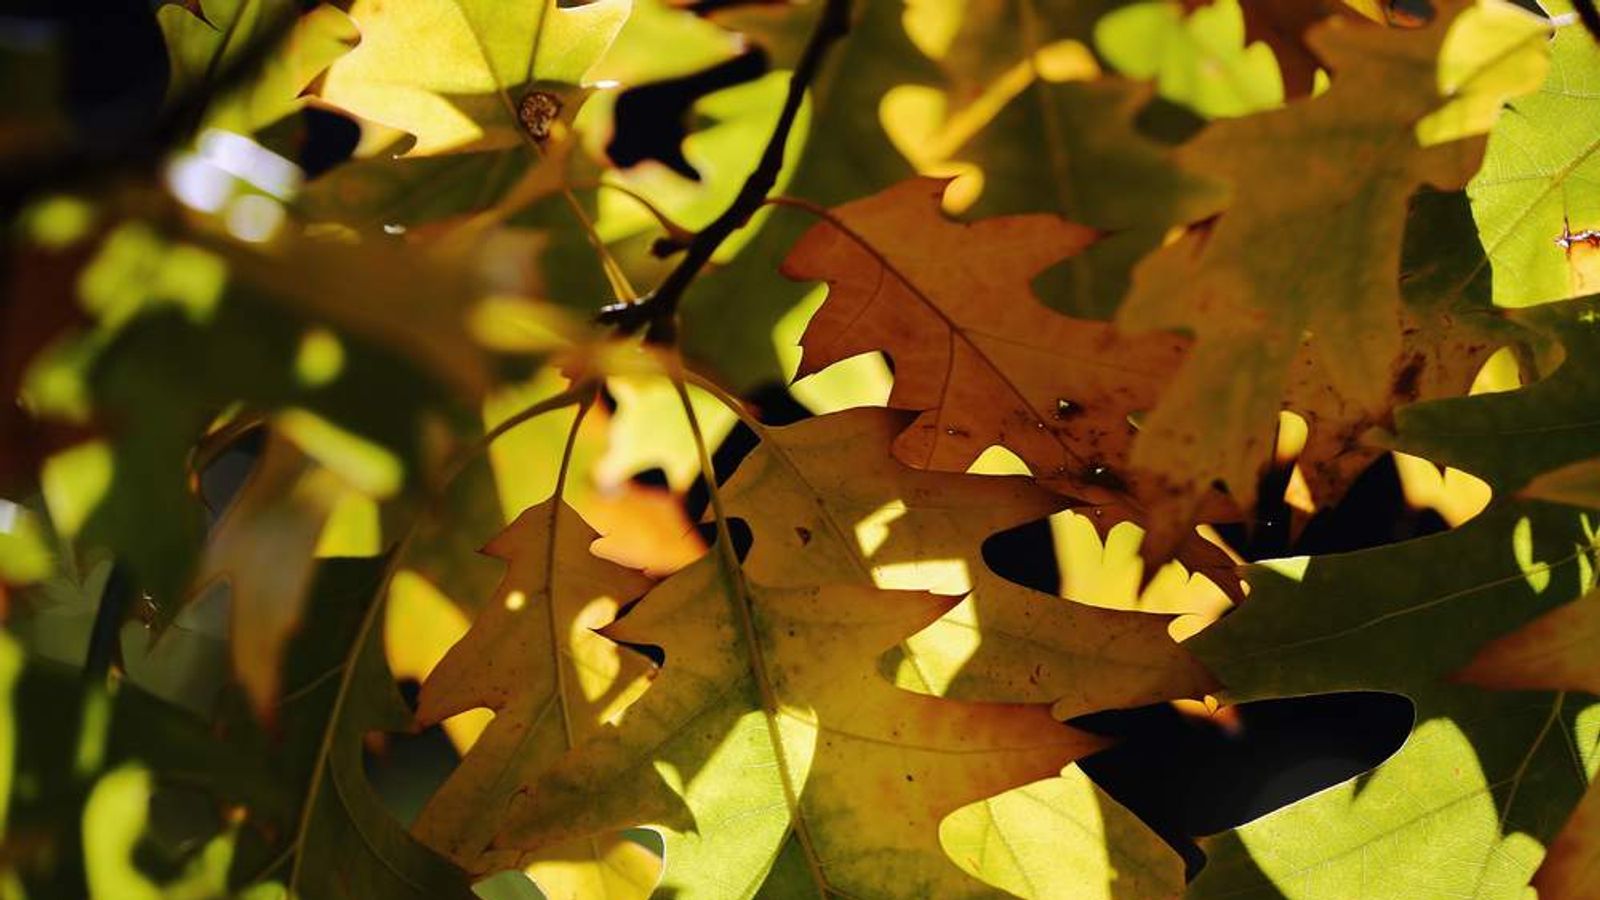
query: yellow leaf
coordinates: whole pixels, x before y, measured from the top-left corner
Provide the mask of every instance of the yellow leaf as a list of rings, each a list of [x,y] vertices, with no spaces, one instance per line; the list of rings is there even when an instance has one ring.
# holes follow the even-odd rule
[[[1054,722],[1040,707],[963,703],[912,694],[891,686],[875,671],[876,654],[943,612],[950,601],[930,595],[852,586],[773,588],[729,580],[710,556],[666,581],[605,633],[619,640],[657,644],[668,660],[652,688],[621,719],[572,753],[527,795],[518,797],[497,841],[506,846],[537,846],[598,834],[624,824],[648,824],[663,830],[668,868],[661,888],[682,898],[752,896],[792,829],[808,864],[809,890],[822,895],[952,897],[970,895],[974,885],[947,860],[938,842],[938,823],[948,812],[1012,786],[1052,775],[1068,762],[1100,746],[1099,739]]]

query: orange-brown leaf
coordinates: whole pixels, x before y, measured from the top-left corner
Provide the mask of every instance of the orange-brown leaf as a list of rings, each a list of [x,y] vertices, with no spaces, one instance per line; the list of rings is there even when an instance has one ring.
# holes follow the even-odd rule
[[[1075,319],[1044,308],[1029,285],[1045,268],[1084,249],[1099,237],[1096,231],[1047,214],[994,217],[966,224],[949,219],[939,211],[945,180],[918,177],[838,208],[807,232],[785,260],[782,271],[791,278],[827,280],[830,294],[803,334],[800,377],[860,353],[881,350],[892,358],[896,375],[888,405],[921,413],[894,442],[894,456],[917,468],[960,472],[992,444],[1012,449],[1047,485],[1096,505],[1145,505],[1126,462],[1136,430],[1129,416],[1151,408],[1183,359],[1188,340],[1168,333],[1128,338],[1104,322]],[[1161,556],[1182,541],[1182,526],[1152,528],[1151,544]]]
[[[1520,628],[1485,645],[1455,677],[1462,682],[1492,689],[1578,691],[1600,694],[1600,591],[1592,591],[1578,599],[1552,610]]]

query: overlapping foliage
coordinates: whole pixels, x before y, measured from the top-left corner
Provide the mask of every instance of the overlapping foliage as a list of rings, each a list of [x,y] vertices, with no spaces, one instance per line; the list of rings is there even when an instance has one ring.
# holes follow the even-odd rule
[[[0,324],[0,463],[0,893],[33,897],[1065,897],[1280,896],[1298,898],[1591,896],[1600,891],[1600,658],[1595,516],[1600,513],[1600,304],[1594,296],[1600,217],[1587,173],[1600,140],[1600,48],[1561,1],[822,0],[764,3],[191,0],[155,10],[171,73],[159,113],[112,136],[93,132],[49,78],[15,82],[0,140],[9,243]],[[1379,768],[1205,840],[1199,870],[1077,765],[1114,743],[1077,717],[1170,702],[1228,722],[1228,705],[1343,691],[1389,691],[1415,705],[1413,732]],[[1296,530],[1394,452],[1411,497],[1441,510],[1439,533],[1351,552],[1241,562],[1261,509],[1289,509]],[[1059,575],[1062,597],[1017,582],[994,541],[1025,527],[1055,535],[1031,562]],[[313,130],[336,116],[360,131],[347,160],[312,160]],[[7,72],[58,65],[48,41],[0,41]],[[693,73],[754,66],[743,81],[696,93]]]

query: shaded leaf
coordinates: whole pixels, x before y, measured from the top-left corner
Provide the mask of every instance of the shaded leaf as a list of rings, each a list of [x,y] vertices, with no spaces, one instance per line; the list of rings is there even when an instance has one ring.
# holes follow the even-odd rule
[[[1600,644],[1600,593],[1592,592],[1555,609],[1528,624],[1485,645],[1455,677],[1462,682],[1492,689],[1577,691],[1600,695],[1600,665],[1594,651]],[[1549,853],[1531,882],[1543,897],[1583,897],[1600,887],[1600,790],[1593,783],[1549,848]]]
[[[1152,97],[1150,87],[1109,77],[1091,81],[1054,83],[1041,78],[1005,105],[988,125],[961,146],[956,157],[982,167],[984,189],[970,212],[975,215],[1051,212],[1102,231],[1100,239],[1035,279],[1034,288],[1051,308],[1084,318],[1109,319],[1126,294],[1133,264],[1159,245],[1167,230],[1205,216],[1222,198],[1220,184],[1184,171],[1174,162],[1172,149],[1150,138],[1136,123]]]
[[[1419,726],[1405,746],[1357,791],[1353,786],[1314,795],[1238,829],[1239,844],[1223,844],[1195,885],[1197,896],[1248,894],[1299,897],[1356,894],[1373,889],[1368,861],[1381,866],[1385,887],[1407,896],[1520,896],[1540,857],[1532,841],[1546,842],[1586,785],[1587,773],[1574,771],[1567,739],[1586,700],[1555,694],[1494,694],[1450,682],[1482,643],[1564,603],[1590,586],[1594,552],[1591,533],[1575,515],[1554,508],[1524,505],[1487,513],[1449,533],[1371,550],[1257,566],[1248,573],[1252,589],[1246,604],[1189,643],[1223,681],[1230,701],[1344,690],[1382,690],[1406,694],[1416,703]]]
[[[1569,464],[1537,476],[1518,492],[1518,496],[1526,498],[1600,509],[1600,460],[1586,460]]]
[[[1525,328],[1530,343],[1558,343],[1563,360],[1543,378],[1517,390],[1421,403],[1403,408],[1395,415],[1395,448],[1470,472],[1489,482],[1498,491],[1515,491],[1546,472],[1593,457],[1594,440],[1600,439],[1600,423],[1594,423],[1589,411],[1600,389],[1600,376],[1583,362],[1600,347],[1591,319],[1596,313],[1593,301],[1579,300],[1520,311],[1508,317]]]
[[[232,651],[234,667],[258,714],[270,719],[276,707],[284,646],[294,631],[299,628],[315,565],[314,551],[341,488],[336,474],[315,464],[284,437],[269,435],[257,466],[209,538],[196,575],[197,591],[217,582],[228,584],[231,600]]]
[[[472,897],[465,874],[418,843],[385,809],[366,777],[363,760],[364,741],[369,731],[403,731],[411,725],[411,715],[401,699],[384,658],[382,628],[387,559],[325,561],[313,589],[320,627],[303,632],[292,646],[281,717],[284,746],[294,748],[275,757],[280,776],[288,783],[305,787],[295,826],[278,838],[287,846],[262,846],[235,859],[235,872],[257,871],[285,849],[294,857],[286,881],[289,891],[310,897]]]
[[[1119,312],[1118,323],[1129,330],[1182,329],[1194,333],[1197,343],[1157,407],[1143,420],[1131,462],[1165,486],[1176,510],[1194,509],[1219,477],[1243,507],[1253,506],[1256,477],[1272,449],[1272,433],[1296,357],[1307,347],[1328,389],[1363,409],[1383,409],[1396,385],[1391,365],[1401,351],[1399,262],[1407,199],[1420,184],[1460,187],[1476,168],[1482,146],[1475,140],[1424,148],[1416,144],[1415,123],[1442,104],[1433,80],[1439,48],[1460,5],[1443,5],[1427,28],[1413,31],[1385,30],[1332,19],[1313,30],[1310,41],[1338,73],[1331,89],[1320,97],[1276,111],[1213,123],[1177,153],[1191,170],[1232,185],[1233,198],[1215,210],[1218,218],[1143,260],[1135,270],[1133,288]]]

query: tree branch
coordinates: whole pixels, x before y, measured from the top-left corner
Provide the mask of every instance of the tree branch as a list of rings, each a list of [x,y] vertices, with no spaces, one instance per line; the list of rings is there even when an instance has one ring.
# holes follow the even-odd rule
[[[1573,7],[1581,23],[1595,40],[1600,41],[1600,11],[1597,11],[1594,0],[1573,0]]]
[[[644,329],[647,341],[670,344],[676,337],[676,313],[683,294],[725,240],[748,222],[774,188],[783,163],[787,141],[808,87],[813,83],[831,46],[848,33],[850,24],[850,0],[823,0],[824,7],[791,77],[779,119],[756,166],[730,205],[687,244],[685,256],[653,292],[635,303],[616,303],[603,308],[597,317],[600,323],[614,325],[624,334],[632,334]]]

